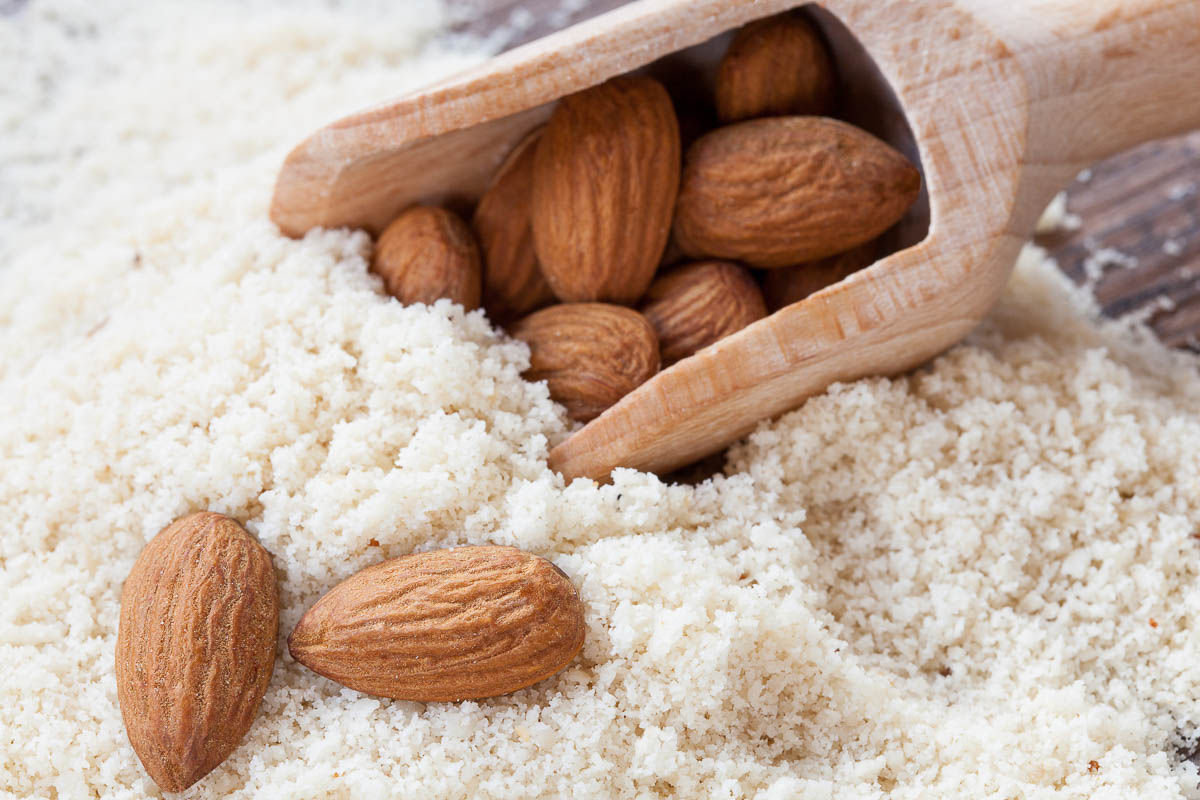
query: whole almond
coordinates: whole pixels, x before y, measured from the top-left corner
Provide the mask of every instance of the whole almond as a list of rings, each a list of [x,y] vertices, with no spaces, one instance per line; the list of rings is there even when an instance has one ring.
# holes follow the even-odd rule
[[[440,298],[447,298],[469,310],[477,308],[480,302],[482,273],[479,249],[469,228],[459,217],[445,209],[428,206],[416,206],[404,212],[386,228],[379,238],[373,254],[371,269],[383,279],[387,292],[405,304],[431,304]]]
[[[722,123],[729,123],[757,117],[783,115],[829,115],[834,109],[836,79],[832,59],[818,31],[802,16],[789,13],[751,23],[738,32],[718,68],[715,90],[717,112]]]
[[[503,324],[552,303],[554,296],[539,267],[534,250],[530,220],[534,157],[541,130],[537,129],[521,141],[502,165],[476,208],[472,222],[483,253],[483,304],[491,320]]]
[[[147,772],[164,791],[179,792],[196,783],[231,754],[250,727],[272,676],[278,627],[278,592],[270,555],[235,521],[218,513],[202,512],[180,518],[156,535],[140,554],[123,586],[115,663],[118,698],[129,740]]]
[[[470,546],[403,556],[362,569],[330,590],[303,616],[287,640],[292,657],[310,669],[343,685],[371,695],[418,701],[453,701],[497,696],[530,686],[562,670],[582,648],[585,630],[582,604],[566,575],[548,561],[506,546]]]
[[[708,261],[683,266],[656,279],[644,299],[640,310],[657,333],[663,365],[670,365],[764,317],[766,310],[762,294],[756,282],[747,270],[730,262]]]
[[[698,140],[688,152],[675,218],[674,235],[681,249],[694,258],[734,259],[758,267],[780,267],[823,258],[850,249],[876,237],[901,218],[917,198],[921,184],[921,174],[904,156],[879,139],[846,123],[821,117],[782,117],[753,120],[721,128]]]
[[[678,125],[670,97],[660,83],[649,77],[619,77],[561,100],[542,135],[535,154],[532,223],[536,253],[543,272],[555,295],[564,302],[601,301],[634,304],[651,282],[669,235],[680,170],[680,143]]]
[[[871,265],[876,260],[879,240],[872,240],[864,244],[843,253],[837,254],[818,261],[767,271],[763,281],[763,293],[770,311],[774,311],[797,302],[826,287],[839,282],[851,274]]]
[[[580,303],[551,306],[522,319],[510,328],[511,335],[526,342],[531,349],[531,365],[523,376],[530,381],[546,380],[552,398],[565,406],[571,420],[589,422],[657,372],[660,365],[659,347],[653,328],[643,315],[624,307],[598,303]]]

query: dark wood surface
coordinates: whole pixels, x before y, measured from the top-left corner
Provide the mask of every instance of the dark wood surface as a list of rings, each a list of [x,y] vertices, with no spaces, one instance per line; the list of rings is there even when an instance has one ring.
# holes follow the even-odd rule
[[[1068,188],[1069,210],[1081,217],[1082,226],[1076,231],[1037,237],[1038,242],[1052,251],[1061,268],[1077,282],[1085,282],[1089,268],[1094,276],[1103,268],[1094,284],[1097,299],[1108,315],[1118,316],[1142,310],[1164,343],[1200,351],[1200,131],[1176,139],[1154,142],[1096,165]]]
[[[1200,131],[1177,139],[1152,143],[1093,166],[1083,178],[1068,186],[1068,211],[1082,218],[1079,229],[1035,237],[1037,242],[1049,250],[1066,274],[1079,283],[1100,271],[1093,289],[1106,314],[1117,316],[1133,312],[1143,312],[1163,341],[1173,346],[1189,347],[1200,352]],[[512,38],[511,47],[619,6],[627,0],[449,0],[460,21],[457,29],[486,36],[508,28],[521,17],[533,23]]]

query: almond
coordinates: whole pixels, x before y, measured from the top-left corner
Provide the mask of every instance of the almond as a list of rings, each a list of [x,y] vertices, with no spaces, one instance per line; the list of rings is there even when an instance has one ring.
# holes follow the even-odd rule
[[[470,546],[403,556],[362,569],[330,590],[303,616],[287,640],[292,657],[310,669],[345,686],[372,695],[415,701],[451,701],[492,697],[525,688],[562,670],[582,648],[585,630],[582,604],[568,578],[549,561],[506,546]]]
[[[766,271],[763,283],[763,293],[770,311],[774,311],[797,302],[826,287],[839,282],[851,274],[869,266],[876,260],[879,240],[872,240],[864,244],[845,252],[818,261]]]
[[[590,421],[657,372],[660,364],[658,343],[653,328],[641,314],[625,307],[596,303],[553,305],[517,322],[510,330],[511,335],[526,342],[531,349],[531,366],[523,375],[529,381],[546,380],[552,398],[565,406],[571,419],[583,422]]]
[[[181,518],[156,535],[140,554],[123,587],[115,663],[118,697],[129,740],[147,772],[164,791],[179,792],[196,783],[231,754],[250,727],[272,676],[278,627],[278,590],[269,554],[235,521],[218,513],[200,512]]]
[[[781,117],[748,121],[721,128],[698,140],[688,152],[676,213],[674,232],[677,243],[690,257],[733,259],[758,267],[780,267],[824,258],[875,238],[901,218],[917,198],[921,184],[920,172],[900,153],[868,133],[843,122],[819,117]]]
[[[766,310],[762,294],[755,280],[743,267],[727,262],[709,261],[687,265],[661,276],[653,283],[644,299],[641,311],[657,334],[663,365],[670,365],[766,316]]]
[[[538,129],[522,140],[504,162],[477,206],[472,223],[483,252],[483,304],[491,320],[502,324],[552,303],[554,296],[539,267],[534,249],[530,219],[534,157],[541,130]]]
[[[661,84],[649,77],[621,77],[560,100],[542,136],[535,155],[532,223],[536,253],[543,272],[555,295],[564,302],[601,301],[634,304],[651,282],[669,235],[680,170],[680,143],[678,125],[670,97]]]
[[[479,306],[481,291],[481,260],[478,247],[468,226],[452,212],[438,207],[418,206],[406,210],[383,231],[375,248],[371,269],[383,279],[387,292],[405,304],[431,304],[440,298],[447,298],[471,311]]]
[[[783,115],[827,115],[833,112],[836,80],[832,59],[817,29],[804,18],[795,14],[784,14],[749,24],[738,32],[718,68],[715,91],[718,116],[724,124],[757,117]]]

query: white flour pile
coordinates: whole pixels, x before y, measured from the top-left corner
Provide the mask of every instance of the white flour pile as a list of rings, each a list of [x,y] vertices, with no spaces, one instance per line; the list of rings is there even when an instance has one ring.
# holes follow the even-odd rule
[[[20,16],[0,20],[0,598],[0,793],[17,797],[67,798],[156,796],[125,738],[117,707],[112,662],[121,582],[145,542],[175,516],[205,508],[236,516],[273,554],[282,585],[282,636],[321,592],[355,570],[387,556],[463,542],[504,542],[550,556],[575,579],[588,607],[589,637],[581,658],[561,676],[506,698],[454,705],[379,701],[333,685],[281,655],[258,720],[232,758],[189,792],[191,797],[830,798],[1200,798],[1197,769],[1185,760],[1200,732],[1200,360],[1167,352],[1133,332],[1090,326],[1053,270],[1030,252],[1002,306],[970,341],[911,377],[838,386],[734,448],[725,476],[692,489],[626,471],[610,486],[562,485],[543,467],[548,445],[564,435],[564,419],[542,388],[519,380],[528,353],[452,306],[401,308],[365,273],[366,237],[322,232],[297,243],[278,236],[264,217],[276,165],[298,136],[334,115],[442,74],[478,56],[419,51],[441,16],[432,2],[241,4],[232,0],[161,3],[38,0]]]

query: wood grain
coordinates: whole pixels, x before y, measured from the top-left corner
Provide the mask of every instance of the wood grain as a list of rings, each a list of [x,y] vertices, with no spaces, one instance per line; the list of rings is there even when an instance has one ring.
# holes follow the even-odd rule
[[[1066,274],[1081,285],[1087,280],[1089,270],[1104,269],[1094,284],[1095,295],[1105,314],[1116,317],[1131,313],[1147,313],[1150,325],[1166,344],[1200,351],[1200,132],[1145,145],[1095,165],[1068,188],[1068,210],[1081,218],[1081,228],[1038,237],[1036,242],[1048,248]]]
[[[555,31],[626,4],[630,0],[446,0],[454,31],[487,37],[499,31],[506,31],[509,35],[503,47],[507,49],[529,42]]]

